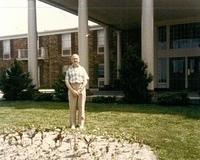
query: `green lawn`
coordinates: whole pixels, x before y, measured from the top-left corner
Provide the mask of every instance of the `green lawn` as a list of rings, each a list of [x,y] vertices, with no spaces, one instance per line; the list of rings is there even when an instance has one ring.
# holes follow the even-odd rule
[[[161,160],[163,159],[168,160],[200,160],[200,106],[174,107],[168,107],[153,105],[139,105],[131,104],[133,105],[117,104],[95,104],[89,103],[87,106],[86,120],[87,128],[86,132],[96,134],[111,135],[120,138],[125,138],[134,141],[142,140],[146,144],[150,145],[154,150]],[[0,102],[0,131],[2,132],[11,129],[22,128],[30,126],[45,128],[64,127],[68,127],[68,104],[63,102],[39,102],[25,101],[23,102]]]

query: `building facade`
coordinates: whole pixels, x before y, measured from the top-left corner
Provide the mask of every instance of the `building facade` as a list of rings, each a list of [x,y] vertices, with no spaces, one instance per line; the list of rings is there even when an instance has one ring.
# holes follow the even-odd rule
[[[168,88],[177,90],[178,89],[200,90],[200,21],[195,19],[191,19],[183,21],[184,20],[178,20],[165,23],[161,23],[156,26],[156,48],[155,55],[156,67],[155,72],[157,82],[156,83],[157,88]]]
[[[75,29],[70,29],[39,33],[37,42],[38,60],[38,88],[51,88],[54,83],[58,78],[60,74],[64,73],[68,67],[71,63],[70,58],[72,54],[78,54],[78,37],[77,28]],[[89,82],[90,88],[100,88],[104,87],[104,31],[102,27],[98,26],[95,26],[90,29],[88,38],[89,40],[89,70],[90,80]],[[28,73],[28,46],[27,35],[15,35],[9,36],[0,37],[0,71],[9,68],[12,63],[15,59],[19,61],[22,66],[24,71]],[[110,78],[112,82],[116,80],[117,76],[116,69],[116,36],[115,31],[109,34],[111,36],[109,48],[110,48],[110,60],[111,64],[110,66],[111,70],[111,74]]]
[[[154,53],[154,89],[159,89],[184,90],[182,89],[196,90],[200,90],[200,21],[190,19],[192,20],[186,22],[181,20],[176,22],[172,21],[171,22],[155,24],[154,41],[155,46]],[[77,29],[69,29],[67,30],[63,30],[39,33],[39,37],[37,42],[38,46],[38,80],[39,88],[51,88],[54,83],[58,78],[61,73],[65,72],[70,63],[70,56],[75,53],[78,54],[78,34]],[[105,36],[103,27],[97,26],[91,28],[88,36],[89,50],[89,62],[90,88],[102,88],[105,86],[104,75],[104,67],[105,57],[104,53],[105,49]],[[23,67],[24,71],[28,71],[28,49],[27,35],[15,35],[9,36],[0,37],[0,70],[2,70],[9,67],[15,58],[20,62]],[[109,77],[110,81],[109,84],[111,87],[115,87],[115,82],[119,77],[118,68],[121,63],[121,57],[118,57],[118,34],[116,30],[110,29],[109,38],[109,64]],[[122,56],[129,46],[139,46],[140,49],[141,40],[140,36],[141,28],[138,29],[120,32],[121,37],[121,49]],[[134,39],[130,38],[134,36]]]
[[[87,36],[88,32],[87,27],[87,23],[88,19],[92,20],[104,26],[104,35],[105,39],[104,54],[104,85],[111,85],[110,74],[110,51],[109,28],[114,28],[117,32],[117,56],[116,65],[117,71],[121,68],[121,56],[129,44],[138,43],[141,48],[141,57],[148,66],[147,71],[153,75],[153,80],[148,86],[150,90],[161,89],[172,89],[176,90],[183,89],[199,90],[200,80],[199,76],[200,72],[199,67],[199,59],[200,55],[199,48],[199,32],[200,12],[199,8],[200,4],[199,0],[134,0],[91,0],[67,0],[63,1],[51,0],[39,0],[56,7],[78,15],[79,19],[78,36],[78,48],[80,55],[82,65],[88,70],[89,59],[86,51],[88,50],[88,41]],[[28,14],[30,17],[29,26],[33,28],[29,30],[29,43],[36,43],[36,40],[34,39],[36,27],[36,10],[34,4],[36,0],[28,0],[29,11]],[[33,76],[36,72],[36,63],[34,63],[31,72]],[[119,71],[116,76],[119,77]],[[138,31],[140,32],[138,37]],[[36,58],[32,58],[33,61]]]
[[[193,90],[200,90],[200,1],[198,0],[118,0],[67,0],[63,1],[51,0],[39,0],[56,7],[78,15],[79,19],[79,26],[76,32],[71,35],[71,53],[79,53],[81,63],[89,73],[91,78],[89,87],[94,88],[100,86],[110,86],[114,85],[116,79],[119,79],[119,71],[121,67],[122,60],[122,56],[130,45],[136,45],[140,47],[142,60],[147,64],[147,71],[152,74],[153,80],[149,85],[149,90],[163,89],[182,90],[186,89]],[[48,44],[48,51],[52,60],[47,62],[51,64],[45,68],[49,68],[60,65],[65,61],[68,66],[69,60],[61,54],[68,54],[69,50],[62,52],[61,46],[65,48],[70,47],[68,42],[70,38],[61,36],[41,36],[39,44],[37,45],[36,23],[37,21],[35,4],[36,0],[28,0],[28,14],[29,20],[28,41],[19,45],[27,45],[29,51],[28,70],[34,80],[35,85],[38,81],[38,72],[43,72],[38,69],[38,64],[41,65],[41,60],[37,61],[35,57],[46,50],[41,48]],[[88,34],[88,19],[98,23],[103,26],[101,32],[90,31]],[[4,40],[1,44],[0,48],[6,52],[10,52],[9,45],[13,46],[13,42]],[[52,86],[52,81],[56,78],[50,78],[48,86]],[[49,77],[57,76],[52,70]],[[58,67],[59,69],[54,69],[54,72],[58,72],[63,67]],[[9,58],[9,55],[6,54],[2,56]],[[11,52],[11,57],[17,53]],[[40,46],[39,50],[36,50],[36,46]],[[5,66],[9,65],[9,62],[4,65]],[[65,41],[65,45],[61,43]],[[99,52],[103,52],[102,56]]]

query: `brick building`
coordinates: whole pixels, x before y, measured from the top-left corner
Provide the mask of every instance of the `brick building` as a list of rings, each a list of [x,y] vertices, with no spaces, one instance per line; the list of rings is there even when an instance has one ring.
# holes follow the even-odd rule
[[[77,28],[72,28],[74,29],[59,30],[39,33],[37,42],[38,50],[38,84],[39,88],[51,88],[55,80],[57,80],[60,74],[65,71],[70,63],[70,56],[75,53],[78,54],[78,37]],[[89,45],[89,71],[90,79],[89,84],[90,88],[96,88],[105,86],[104,85],[104,32],[102,27],[98,26],[94,26],[90,28],[88,39]],[[24,71],[28,71],[28,49],[27,35],[16,35],[0,37],[0,70],[8,68],[12,62],[16,59],[20,62],[22,66]],[[110,77],[112,82],[115,81],[117,75],[116,70],[116,36],[115,32],[111,32],[110,35],[112,37],[110,40],[110,59],[111,63],[110,68],[111,74],[109,74],[113,76]]]

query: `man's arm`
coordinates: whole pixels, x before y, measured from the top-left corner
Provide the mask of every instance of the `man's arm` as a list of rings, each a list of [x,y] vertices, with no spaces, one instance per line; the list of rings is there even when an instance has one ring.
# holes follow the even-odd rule
[[[83,88],[84,90],[88,82],[88,80],[85,80],[81,86],[78,91],[79,91],[80,94],[83,90]]]
[[[78,92],[72,88],[69,82],[67,81],[65,81],[65,83],[68,88],[74,95],[78,95]]]
[[[87,84],[89,79],[89,77],[87,73],[83,67],[84,76],[84,80],[83,83],[78,91],[79,91],[79,95],[83,90],[83,88],[84,90]]]
[[[72,88],[72,87],[69,82],[69,79],[67,74],[69,73],[67,72],[66,71],[65,82],[65,83],[67,87],[74,95],[78,95],[78,92]]]

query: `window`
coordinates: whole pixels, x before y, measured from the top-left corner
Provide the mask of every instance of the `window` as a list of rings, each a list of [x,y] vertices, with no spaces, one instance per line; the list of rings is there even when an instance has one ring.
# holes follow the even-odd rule
[[[190,73],[194,73],[195,71],[195,59],[190,59],[189,62],[188,66],[189,64]]]
[[[172,63],[173,67],[173,73],[180,73],[180,74],[184,73],[184,69],[185,71],[184,66],[184,60],[180,59],[175,59],[177,60],[173,60],[173,65]]]
[[[174,25],[170,26],[170,47],[171,49],[186,48],[200,48],[200,23],[191,23],[189,24],[184,24]]]
[[[167,35],[166,30],[167,32],[166,26],[160,26],[162,27],[158,27],[158,48],[161,49],[167,49]]]
[[[9,60],[11,58],[10,53],[10,40],[4,40],[3,43],[3,59],[5,60]]]
[[[104,64],[99,64],[98,67],[98,77],[104,77]]]
[[[62,37],[62,56],[70,56],[71,54],[71,34],[63,34]]]
[[[159,58],[158,61],[158,82],[161,83],[167,83],[167,58]]]
[[[104,30],[98,30],[97,33],[97,54],[104,54]]]

